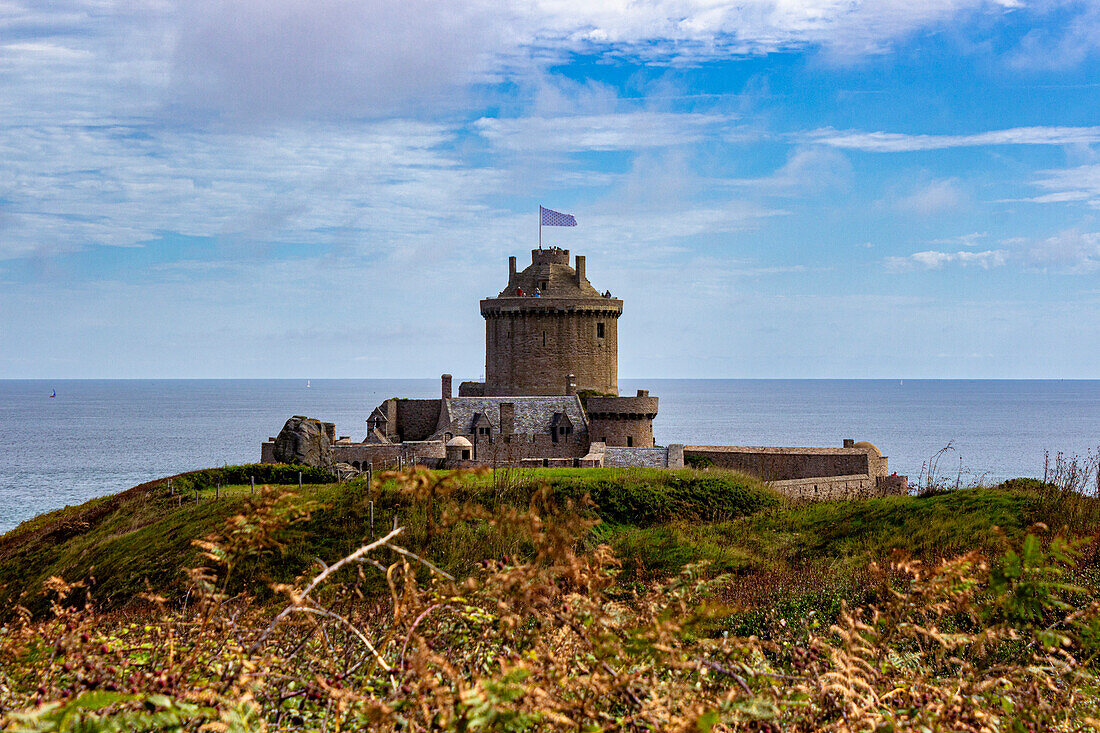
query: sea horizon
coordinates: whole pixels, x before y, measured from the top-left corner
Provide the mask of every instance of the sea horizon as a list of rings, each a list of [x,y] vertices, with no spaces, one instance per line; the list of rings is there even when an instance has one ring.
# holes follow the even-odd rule
[[[0,455],[0,532],[38,514],[184,471],[259,461],[259,443],[278,433],[288,416],[301,414],[336,423],[337,433],[361,440],[370,411],[388,397],[432,398],[440,395],[439,378],[378,379],[302,378],[141,378],[0,379],[0,429],[11,438],[9,449]],[[846,438],[871,441],[888,456],[891,469],[917,483],[938,451],[950,445],[937,470],[964,485],[995,482],[1018,476],[1042,476],[1044,461],[1061,452],[1084,457],[1100,446],[1100,379],[929,379],[901,377],[894,379],[689,378],[620,378],[618,391],[626,396],[644,388],[661,400],[653,431],[659,444],[839,447]]]

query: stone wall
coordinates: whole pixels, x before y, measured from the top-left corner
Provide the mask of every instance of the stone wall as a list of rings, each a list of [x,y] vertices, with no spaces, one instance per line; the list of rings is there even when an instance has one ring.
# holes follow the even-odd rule
[[[459,396],[466,397],[480,397],[485,395],[485,387],[484,382],[467,381],[460,383],[458,392]]]
[[[832,501],[874,498],[888,496],[899,496],[908,494],[908,487],[904,477],[877,477],[864,474],[852,475],[796,479],[770,482],[770,486],[778,492],[796,500],[807,501]],[[892,479],[901,479],[901,481],[883,481],[883,479]]]
[[[409,442],[388,444],[337,442],[334,446],[334,453],[337,462],[347,463],[360,470],[369,463],[373,465],[374,470],[396,468],[399,463],[406,466],[421,463],[425,463],[425,459],[442,462],[446,455],[445,444],[441,441],[413,441]]]
[[[403,442],[424,440],[433,434],[436,430],[441,408],[441,399],[396,399],[397,426],[401,427],[398,436]]]
[[[587,399],[586,410],[589,420],[589,434],[596,440],[611,446],[653,447],[655,443],[652,427],[652,422],[658,411],[658,398],[648,396],[648,391],[642,396],[641,391],[638,397],[600,397],[592,396]]]
[[[560,458],[567,459],[570,466],[573,459],[583,457],[588,451],[588,443],[587,434],[582,431],[561,438],[555,443],[549,434],[544,435],[516,434],[509,436],[494,435],[491,442],[483,436],[468,436],[472,441],[476,439],[475,457],[477,463],[490,466],[519,466],[524,459],[542,460]]]
[[[715,446],[684,446],[685,461],[689,462],[692,457],[710,460],[714,466],[741,471],[771,481],[775,481],[822,477],[856,475],[882,475],[886,470],[886,459],[864,448],[793,448],[771,447]]]
[[[574,374],[577,390],[589,389],[617,395],[617,320],[621,313],[621,301],[609,299],[528,298],[496,298],[482,301],[481,308],[486,321],[486,370],[485,395],[560,395],[566,393],[567,375]]]
[[[669,449],[665,447],[618,447],[608,446],[604,452],[604,459],[603,466],[608,467],[627,467],[668,468]]]

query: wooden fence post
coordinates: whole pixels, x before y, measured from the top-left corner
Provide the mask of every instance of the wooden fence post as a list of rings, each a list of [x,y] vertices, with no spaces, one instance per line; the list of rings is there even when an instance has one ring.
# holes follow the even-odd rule
[[[370,534],[373,539],[374,535],[374,501],[370,499],[369,503],[370,519]]]
[[[302,489],[302,473],[300,470],[298,473],[298,483],[299,489]]]
[[[255,486],[254,475],[250,475],[250,494],[254,495],[255,491]]]

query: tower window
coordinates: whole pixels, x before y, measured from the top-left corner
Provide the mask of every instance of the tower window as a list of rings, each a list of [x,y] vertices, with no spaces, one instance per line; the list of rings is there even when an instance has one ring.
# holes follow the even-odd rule
[[[596,325],[596,334],[598,338],[604,338],[605,334],[604,323],[599,321]]]
[[[627,436],[626,441],[627,447],[632,447],[633,445],[633,440],[632,436]]]
[[[544,330],[542,333],[542,345],[546,347],[546,333]]]

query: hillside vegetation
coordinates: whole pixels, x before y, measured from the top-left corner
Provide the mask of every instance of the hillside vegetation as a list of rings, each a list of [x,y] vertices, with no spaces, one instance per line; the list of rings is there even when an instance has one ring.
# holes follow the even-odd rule
[[[455,576],[466,576],[484,563],[533,552],[527,538],[506,533],[482,518],[452,520],[445,531],[439,527],[445,515],[474,504],[491,515],[507,508],[527,508],[542,486],[556,505],[575,504],[583,515],[600,523],[580,540],[583,549],[607,542],[624,565],[624,580],[644,581],[674,575],[689,563],[708,562],[711,572],[729,572],[741,576],[789,577],[814,592],[822,582],[843,587],[862,574],[870,562],[887,560],[895,550],[928,561],[973,551],[996,555],[1043,517],[1040,493],[1009,486],[950,492],[928,498],[895,497],[855,502],[791,504],[754,478],[736,472],[638,469],[514,469],[470,475],[441,495],[415,498],[389,478],[372,487],[361,479],[338,484],[325,472],[307,468],[298,489],[298,468],[259,464],[198,471],[173,477],[171,495],[165,479],[41,516],[0,537],[0,608],[47,609],[44,583],[52,576],[70,582],[82,580],[100,608],[121,608],[149,590],[170,599],[182,597],[189,588],[185,570],[200,562],[197,541],[218,530],[230,517],[249,515],[262,500],[253,494],[249,478],[284,496],[284,510],[302,514],[274,549],[237,570],[232,588],[264,596],[271,583],[288,583],[314,566],[316,558],[340,557],[397,524],[408,528],[405,544]]]
[[[1095,499],[1030,481],[936,495],[811,505],[792,505],[749,476],[719,472],[552,470],[386,475],[378,483],[337,483],[290,468],[243,466],[174,477],[174,495],[162,481],[43,516],[0,538],[0,567],[7,618],[0,639],[0,729],[7,731],[363,730],[550,731],[1080,730],[1100,725],[1097,667],[1100,646]],[[262,472],[273,485],[253,493],[246,479]]]

